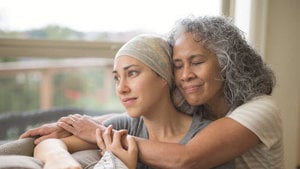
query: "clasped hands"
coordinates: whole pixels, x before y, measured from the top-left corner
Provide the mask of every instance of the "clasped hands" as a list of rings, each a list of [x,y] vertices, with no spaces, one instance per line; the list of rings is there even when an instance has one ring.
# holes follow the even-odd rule
[[[84,115],[80,115],[76,114],[77,115],[71,115],[67,117],[64,117],[60,119],[57,125],[63,128],[79,138],[83,139],[92,143],[96,143],[100,149],[103,156],[106,151],[110,151],[122,161],[130,169],[136,168],[138,155],[138,149],[135,141],[132,136],[127,135],[128,131],[126,130],[121,130],[117,131],[113,130],[111,125],[106,128],[93,119],[92,117]]]

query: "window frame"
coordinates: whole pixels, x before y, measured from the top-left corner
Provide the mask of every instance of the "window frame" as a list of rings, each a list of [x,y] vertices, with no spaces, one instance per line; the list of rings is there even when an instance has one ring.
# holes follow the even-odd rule
[[[113,58],[118,49],[125,43],[121,42],[102,42],[80,41],[58,40],[48,40],[26,39],[0,39],[0,57],[20,57],[24,56],[37,57],[92,57],[109,58]]]

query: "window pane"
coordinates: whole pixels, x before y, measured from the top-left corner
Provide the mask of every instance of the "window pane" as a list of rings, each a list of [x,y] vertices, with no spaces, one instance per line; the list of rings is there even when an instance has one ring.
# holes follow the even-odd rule
[[[0,50],[0,121],[1,125],[0,140],[17,138],[20,133],[38,123],[56,119],[58,113],[76,113],[73,108],[88,110],[95,110],[99,112],[123,112],[124,109],[116,96],[111,72],[112,68],[112,55],[110,51],[114,51],[120,42],[125,42],[140,33],[155,33],[164,34],[171,28],[177,19],[187,15],[217,15],[221,13],[220,8],[221,0],[210,1],[206,0],[187,0],[183,1],[159,0],[110,0],[106,1],[94,0],[28,0],[24,1],[14,0],[0,0],[0,42],[7,38],[17,38],[19,43],[15,43],[5,48],[14,52],[14,56],[19,57],[6,56],[7,54]],[[33,52],[35,56],[29,56],[21,52],[16,53],[14,49],[19,50],[20,47],[23,51],[36,50],[41,56]],[[84,55],[91,49],[103,58]],[[51,116],[43,116],[45,121],[39,121],[43,118],[38,117],[40,110],[45,114],[52,112]],[[102,51],[98,53],[98,42],[85,42],[88,41],[102,41],[100,47]],[[70,56],[70,51],[77,51],[76,56]],[[30,45],[27,40],[24,44],[21,39],[31,39]],[[71,47],[70,42],[76,43],[77,47]],[[41,45],[35,45],[41,41],[48,42]],[[48,52],[40,54],[39,48]],[[66,52],[68,56],[61,56]],[[59,110],[53,113],[54,108]],[[59,56],[51,56],[52,53]],[[19,114],[28,113],[24,116]],[[38,41],[33,39],[44,39]],[[77,56],[81,54],[85,56]]]
[[[52,107],[60,107],[67,106],[82,107],[91,109],[114,110],[121,110],[123,109],[115,95],[114,86],[111,73],[112,67],[112,59],[90,58],[46,59],[29,59],[27,60],[20,60],[17,62],[6,62],[0,63],[1,70],[0,73],[0,112],[18,112],[39,109],[48,109]]]
[[[235,21],[235,25],[241,29],[244,33],[247,40],[249,39],[249,34],[250,16],[251,4],[251,0],[236,0],[235,3],[235,15],[234,17]]]

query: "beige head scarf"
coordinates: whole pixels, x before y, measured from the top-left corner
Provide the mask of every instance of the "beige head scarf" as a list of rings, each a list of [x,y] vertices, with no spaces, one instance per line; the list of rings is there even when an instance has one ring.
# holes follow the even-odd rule
[[[117,53],[115,57],[116,60],[119,57],[124,55],[132,57],[138,60],[148,66],[154,71],[167,81],[170,87],[172,88],[173,82],[172,68],[171,61],[172,51],[170,46],[166,40],[165,40],[161,37],[154,35],[150,35],[142,34],[144,35],[139,35],[135,37],[122,46]]]
[[[160,36],[143,34],[135,37],[122,46],[117,53],[115,57],[115,61],[119,56],[129,56],[134,58],[138,60],[148,66],[154,71],[167,81],[171,90],[171,95],[175,106],[181,111],[188,114],[192,114],[194,112],[194,108],[188,105],[184,98],[178,90],[174,87],[175,85],[173,80],[172,65],[172,50],[168,42]]]

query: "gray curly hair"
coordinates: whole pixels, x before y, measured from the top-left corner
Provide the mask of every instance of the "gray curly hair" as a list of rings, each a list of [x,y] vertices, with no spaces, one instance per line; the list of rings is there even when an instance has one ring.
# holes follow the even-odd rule
[[[220,16],[206,16],[200,17],[188,16],[178,21],[168,35],[168,40],[173,48],[177,37],[181,34],[185,32],[191,33],[195,41],[204,46],[206,49],[215,53],[221,68],[221,74],[224,81],[224,94],[226,99],[233,109],[254,97],[265,94],[267,95],[271,95],[276,80],[273,71],[263,61],[261,57],[247,42],[242,32],[232,23],[230,19]]]

